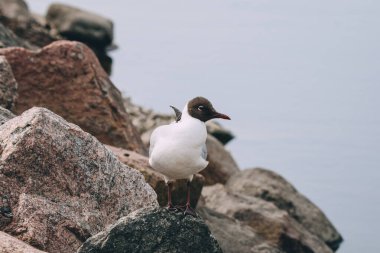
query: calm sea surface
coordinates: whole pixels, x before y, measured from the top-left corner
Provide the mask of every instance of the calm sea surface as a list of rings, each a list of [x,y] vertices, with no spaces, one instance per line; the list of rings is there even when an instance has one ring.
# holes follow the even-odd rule
[[[202,0],[180,1],[176,0],[140,1],[60,0],[109,17],[114,21],[116,42],[120,48],[111,54],[114,60],[112,80],[126,96],[131,96],[134,102],[161,112],[171,113],[170,104],[182,108],[187,100],[198,95],[208,97],[220,111],[230,115],[233,121],[219,121],[237,135],[236,139],[227,146],[242,168],[261,166],[272,169],[285,177],[322,209],[342,234],[345,240],[339,253],[380,252],[378,237],[380,206],[380,112],[380,2],[367,0],[276,1],[272,0]],[[52,0],[30,1],[29,5],[34,12],[43,13]]]

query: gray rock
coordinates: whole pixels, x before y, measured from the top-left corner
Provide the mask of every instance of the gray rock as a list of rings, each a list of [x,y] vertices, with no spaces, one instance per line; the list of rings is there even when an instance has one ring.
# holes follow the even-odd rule
[[[108,229],[90,238],[78,249],[77,253],[93,253],[156,252],[174,253],[181,252],[222,252],[217,242],[202,219],[189,216],[185,216],[181,213],[176,213],[170,212],[165,209],[157,209],[153,210],[141,210],[120,219]]]
[[[292,217],[311,233],[317,236],[328,245],[331,249],[335,251],[343,240],[339,233],[323,212],[308,199],[297,191],[292,185],[279,175],[271,171],[258,168],[256,169],[247,169],[233,175],[228,181],[226,186],[231,192],[235,192],[250,196],[256,197],[271,202],[276,205],[279,209],[287,211],[291,217]]]
[[[157,196],[151,187],[146,183],[142,174],[118,161],[114,154],[105,147],[94,137],[83,131],[76,125],[69,123],[59,116],[44,108],[33,108],[10,120],[0,126],[0,193],[7,196],[13,215],[12,223],[3,224],[0,230],[5,231],[38,248],[50,252],[74,252],[88,237],[101,231],[121,217],[143,207],[158,207]]]
[[[13,118],[14,117],[16,116],[14,115],[9,111],[0,106],[0,126],[6,122],[7,121]]]
[[[46,253],[45,251],[41,251],[32,247],[29,245],[6,233],[0,231],[0,253]]]
[[[51,27],[57,30],[59,34],[71,40],[75,40],[83,42],[97,48],[104,48],[112,44],[113,38],[113,24],[111,20],[105,18],[90,12],[85,11],[71,6],[57,3],[50,5],[46,16],[46,20],[50,25]]]
[[[223,185],[218,184],[210,187],[205,187],[202,192],[202,196],[206,207],[236,219],[246,225],[252,227],[257,234],[264,238],[268,244],[277,246],[282,251],[290,253],[332,253],[331,249],[322,241],[317,236],[313,235],[299,224],[285,211],[279,209],[273,204],[260,199],[231,192],[227,192]]]
[[[219,243],[224,253],[284,253],[280,249],[272,245],[268,244],[266,240],[255,232],[255,230],[248,226],[242,224],[236,220],[223,214],[214,211],[206,207],[198,208],[198,213],[204,220],[215,237]]]
[[[233,135],[231,131],[221,126],[218,122],[214,121],[208,121],[206,124],[207,128],[207,132],[213,136],[217,139],[224,145],[226,144],[233,139],[234,139],[235,136]]]
[[[15,104],[15,103],[17,96],[17,83],[13,75],[12,69],[4,56],[0,56],[0,107],[4,107],[5,109],[12,110]]]
[[[36,48],[36,47],[32,45],[28,42],[20,38],[15,34],[14,35],[13,31],[4,26],[0,20],[0,48],[13,47],[23,47],[31,49]]]
[[[31,49],[34,48],[31,44],[15,35],[14,32],[2,24],[0,20],[0,48],[13,47],[23,47]]]
[[[225,148],[214,136],[208,135],[206,142],[207,150],[208,154],[207,159],[209,162],[208,166],[200,172],[205,178],[205,185],[211,185],[217,183],[222,183],[222,184],[226,183],[230,176],[240,171],[238,166],[230,153]]]

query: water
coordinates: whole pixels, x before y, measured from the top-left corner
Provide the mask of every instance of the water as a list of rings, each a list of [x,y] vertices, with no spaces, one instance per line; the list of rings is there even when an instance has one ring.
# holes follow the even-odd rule
[[[62,1],[108,16],[115,22],[116,42],[121,48],[112,54],[114,61],[113,81],[126,95],[131,96],[135,102],[162,112],[171,113],[170,104],[181,108],[188,99],[198,95],[209,97],[217,109],[231,116],[233,120],[221,122],[238,136],[228,147],[242,168],[260,166],[272,169],[284,176],[323,210],[342,234],[345,240],[339,253],[380,252],[376,231],[380,224],[380,196],[377,186],[380,181],[380,118],[378,97],[380,93],[380,37],[378,31],[380,23],[380,2],[365,0],[280,1],[266,0],[209,0],[113,1],[87,0],[79,1]],[[32,10],[42,14],[52,0],[29,1]]]

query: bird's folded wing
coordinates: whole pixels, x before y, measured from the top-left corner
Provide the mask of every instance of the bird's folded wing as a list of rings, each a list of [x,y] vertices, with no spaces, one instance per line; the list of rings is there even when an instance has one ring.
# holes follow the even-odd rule
[[[158,132],[159,132],[159,128],[156,128],[152,133],[150,139],[149,153],[149,157],[150,157],[154,148],[157,138]]]
[[[205,143],[202,147],[201,153],[201,157],[206,160],[207,158],[207,147]]]

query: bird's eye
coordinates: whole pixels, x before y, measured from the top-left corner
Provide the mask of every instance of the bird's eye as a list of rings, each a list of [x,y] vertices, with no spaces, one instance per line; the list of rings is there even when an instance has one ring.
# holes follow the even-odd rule
[[[196,108],[200,111],[203,111],[205,108],[205,106],[201,105],[200,105]]]

